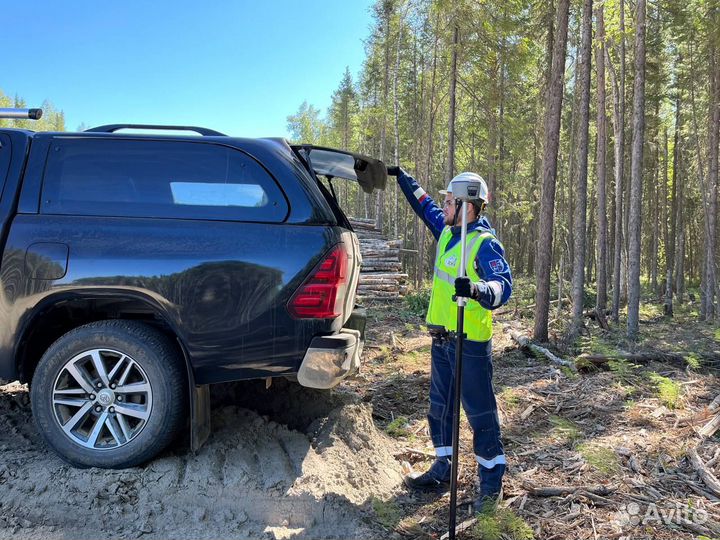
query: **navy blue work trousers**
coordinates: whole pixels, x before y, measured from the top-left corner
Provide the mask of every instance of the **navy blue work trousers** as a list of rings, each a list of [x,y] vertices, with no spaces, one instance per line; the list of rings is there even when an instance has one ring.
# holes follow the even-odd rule
[[[501,437],[497,408],[492,382],[493,373],[491,340],[484,342],[465,340],[463,346],[463,364],[461,398],[462,405],[473,432],[473,449],[478,465],[482,495],[495,495],[499,492],[506,463]],[[432,343],[431,360],[430,407],[428,417],[431,438],[438,457],[452,456],[452,441],[456,345],[454,339],[440,339],[434,338]]]

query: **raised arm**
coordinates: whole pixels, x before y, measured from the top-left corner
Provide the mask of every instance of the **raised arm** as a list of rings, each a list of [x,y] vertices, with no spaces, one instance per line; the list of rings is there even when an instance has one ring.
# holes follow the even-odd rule
[[[444,227],[444,217],[443,212],[439,205],[433,200],[417,182],[414,178],[401,169],[390,167],[388,170],[390,175],[396,175],[399,186],[410,204],[413,210],[423,221],[432,233],[436,240],[439,239],[441,233]]]

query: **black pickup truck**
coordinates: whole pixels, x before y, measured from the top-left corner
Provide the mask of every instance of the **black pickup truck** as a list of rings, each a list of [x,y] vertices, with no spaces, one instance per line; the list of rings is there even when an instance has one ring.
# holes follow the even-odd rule
[[[332,178],[355,180],[366,193],[386,187],[386,168],[382,162],[362,155],[311,146],[292,146],[282,139],[248,139],[229,137],[205,128],[169,126],[108,125],[77,133],[42,133],[0,127],[0,284],[0,378],[29,382],[34,419],[46,440],[63,459],[76,466],[129,467],[151,459],[189,425],[193,450],[199,447],[209,435],[209,385],[213,383],[256,378],[287,377],[313,388],[331,388],[358,367],[366,315],[354,305],[361,261],[358,240],[335,198]]]

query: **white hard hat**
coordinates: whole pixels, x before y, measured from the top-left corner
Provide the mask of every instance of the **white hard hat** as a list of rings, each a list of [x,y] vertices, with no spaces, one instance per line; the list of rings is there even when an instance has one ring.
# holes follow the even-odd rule
[[[487,185],[484,179],[479,175],[475,173],[471,172],[462,172],[454,177],[449,183],[445,191],[441,189],[439,193],[444,195],[448,193],[452,193],[452,183],[456,180],[471,180],[480,182],[480,191],[479,196],[486,204],[489,200],[489,194]]]

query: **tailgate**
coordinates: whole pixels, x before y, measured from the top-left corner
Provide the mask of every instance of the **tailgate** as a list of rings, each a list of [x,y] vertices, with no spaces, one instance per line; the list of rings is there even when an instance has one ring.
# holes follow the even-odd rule
[[[372,193],[375,189],[384,190],[387,182],[387,170],[385,165],[382,161],[356,153],[329,148],[310,145],[295,145],[291,147],[297,152],[301,153],[317,175],[321,175],[331,178],[340,178],[357,182],[365,193]]]

